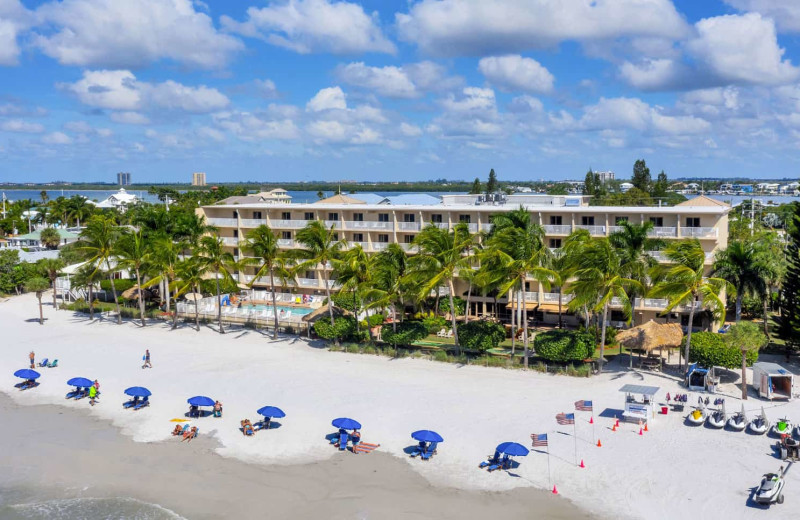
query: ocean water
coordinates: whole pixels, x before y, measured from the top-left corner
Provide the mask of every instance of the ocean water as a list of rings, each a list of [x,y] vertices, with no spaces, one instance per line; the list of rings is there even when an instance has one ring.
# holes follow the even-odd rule
[[[92,498],[88,497],[66,498],[43,500],[30,497],[24,498],[17,492],[7,492],[0,492],[0,519],[5,520],[186,520],[181,516],[166,508],[127,497],[107,498]]]

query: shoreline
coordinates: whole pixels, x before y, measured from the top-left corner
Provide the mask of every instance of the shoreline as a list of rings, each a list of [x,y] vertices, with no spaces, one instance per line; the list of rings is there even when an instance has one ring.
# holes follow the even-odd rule
[[[22,488],[35,489],[37,500],[87,498],[102,499],[127,497],[159,506],[190,520],[198,520],[245,515],[267,510],[272,518],[403,519],[443,518],[484,520],[502,509],[504,518],[530,518],[532,510],[538,517],[555,520],[596,518],[566,500],[532,488],[521,488],[504,492],[478,492],[431,486],[405,463],[388,454],[378,453],[357,457],[347,453],[327,461],[285,466],[273,466],[244,462],[216,454],[219,442],[210,435],[203,435],[190,443],[182,443],[176,439],[156,442],[135,442],[107,421],[93,417],[87,410],[75,410],[56,405],[20,405],[2,399],[0,411],[5,426],[0,429],[0,442],[8,453],[1,467],[0,488],[11,490]]]

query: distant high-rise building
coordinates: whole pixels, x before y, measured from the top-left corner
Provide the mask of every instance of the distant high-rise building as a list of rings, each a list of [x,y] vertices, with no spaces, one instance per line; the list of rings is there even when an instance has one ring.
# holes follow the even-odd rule
[[[122,186],[126,186],[131,184],[131,174],[127,172],[120,172],[118,173],[117,174],[117,179],[118,185]]]
[[[603,183],[607,181],[612,181],[615,179],[615,175],[613,171],[595,171],[594,173],[598,176],[598,180]]]
[[[192,185],[195,186],[205,186],[206,184],[206,174],[203,172],[194,172],[192,175]]]

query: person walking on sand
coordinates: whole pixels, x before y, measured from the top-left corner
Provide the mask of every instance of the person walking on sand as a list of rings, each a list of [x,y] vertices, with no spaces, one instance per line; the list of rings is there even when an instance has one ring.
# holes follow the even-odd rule
[[[147,368],[152,368],[151,360],[151,356],[149,350],[150,349],[146,349],[145,355],[143,357],[144,365],[143,363],[142,369]]]
[[[29,353],[30,367],[32,369],[36,368],[35,367],[35,354],[33,350]]]
[[[94,406],[96,404],[97,394],[97,387],[94,385],[90,387],[89,392],[90,401],[90,405]]]

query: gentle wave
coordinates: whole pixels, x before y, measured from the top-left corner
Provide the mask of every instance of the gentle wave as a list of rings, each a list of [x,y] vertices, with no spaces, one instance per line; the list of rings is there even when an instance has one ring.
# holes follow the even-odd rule
[[[79,498],[57,499],[30,503],[7,505],[0,508],[0,517],[4,520],[90,520],[187,520],[173,511],[156,504],[151,504],[127,497],[118,498]]]

